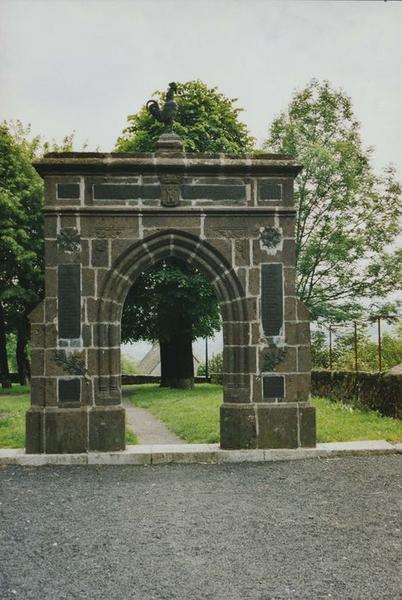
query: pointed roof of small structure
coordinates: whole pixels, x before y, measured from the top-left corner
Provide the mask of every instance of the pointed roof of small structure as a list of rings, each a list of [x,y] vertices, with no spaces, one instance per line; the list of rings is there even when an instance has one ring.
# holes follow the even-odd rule
[[[387,371],[387,373],[391,374],[398,375],[402,374],[402,363],[392,367],[392,368]]]
[[[143,374],[148,375],[154,374],[154,370],[160,365],[160,354],[159,345],[156,341],[152,347],[143,358],[139,364],[139,368]]]
[[[145,375],[161,375],[160,358],[160,354],[159,343],[155,342],[152,347],[144,357],[141,361],[138,366],[141,372]],[[193,353],[194,367],[194,373],[196,374],[199,364],[202,362],[200,358]]]

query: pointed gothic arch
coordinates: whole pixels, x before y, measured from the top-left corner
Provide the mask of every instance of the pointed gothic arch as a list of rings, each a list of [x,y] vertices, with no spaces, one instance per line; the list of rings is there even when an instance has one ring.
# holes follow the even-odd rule
[[[99,344],[98,353],[98,397],[103,404],[107,398],[112,398],[116,402],[120,402],[120,357],[115,358],[116,349],[120,347],[120,328],[124,302],[130,288],[141,273],[166,258],[175,257],[194,266],[205,274],[214,289],[222,311],[224,336],[228,326],[236,328],[236,324],[248,323],[247,301],[244,288],[233,268],[224,256],[205,240],[190,233],[173,229],[168,231],[160,231],[132,244],[116,258],[104,279],[99,294],[97,323]],[[248,352],[244,351],[239,353],[237,369],[244,374],[243,388],[248,376]],[[239,325],[238,346],[245,349],[249,343],[247,331]],[[225,379],[230,387],[230,373],[225,373]],[[227,344],[223,351],[229,355],[231,349]]]

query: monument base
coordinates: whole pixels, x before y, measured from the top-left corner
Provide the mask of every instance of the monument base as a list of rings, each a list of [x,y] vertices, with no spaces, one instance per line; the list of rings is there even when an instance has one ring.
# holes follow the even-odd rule
[[[90,451],[119,451],[125,449],[125,411],[122,406],[67,408],[50,407],[46,408],[33,406],[26,413],[26,452],[30,454],[41,453],[55,454],[74,453],[84,453]]]
[[[220,422],[221,436],[221,449],[244,449],[253,448],[280,449],[304,447],[316,447],[316,431],[315,408],[306,402],[294,403],[283,403],[260,403],[238,404],[225,403],[221,405],[221,418]]]

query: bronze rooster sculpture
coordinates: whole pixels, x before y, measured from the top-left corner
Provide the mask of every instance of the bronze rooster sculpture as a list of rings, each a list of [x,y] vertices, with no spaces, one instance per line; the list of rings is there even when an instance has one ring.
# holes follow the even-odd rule
[[[174,95],[177,91],[177,84],[173,82],[169,84],[169,88],[166,94],[165,103],[162,109],[159,106],[158,102],[155,100],[149,100],[146,104],[147,111],[158,121],[165,124],[167,131],[171,132],[173,127],[173,122],[177,113],[178,106],[174,99]]]

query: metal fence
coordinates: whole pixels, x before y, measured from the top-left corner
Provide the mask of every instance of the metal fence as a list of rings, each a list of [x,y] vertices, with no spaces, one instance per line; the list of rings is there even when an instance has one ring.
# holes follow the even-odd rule
[[[354,370],[358,371],[359,364],[358,347],[358,325],[374,325],[376,328],[376,338],[378,362],[378,371],[382,371],[383,362],[382,357],[382,324],[385,322],[389,324],[398,321],[401,317],[398,315],[380,315],[374,318],[365,320],[356,320],[345,322],[322,322],[319,324],[328,330],[329,350],[329,369],[333,371],[334,355],[334,334],[340,330],[344,330],[352,325],[353,331],[353,343],[354,365]]]

